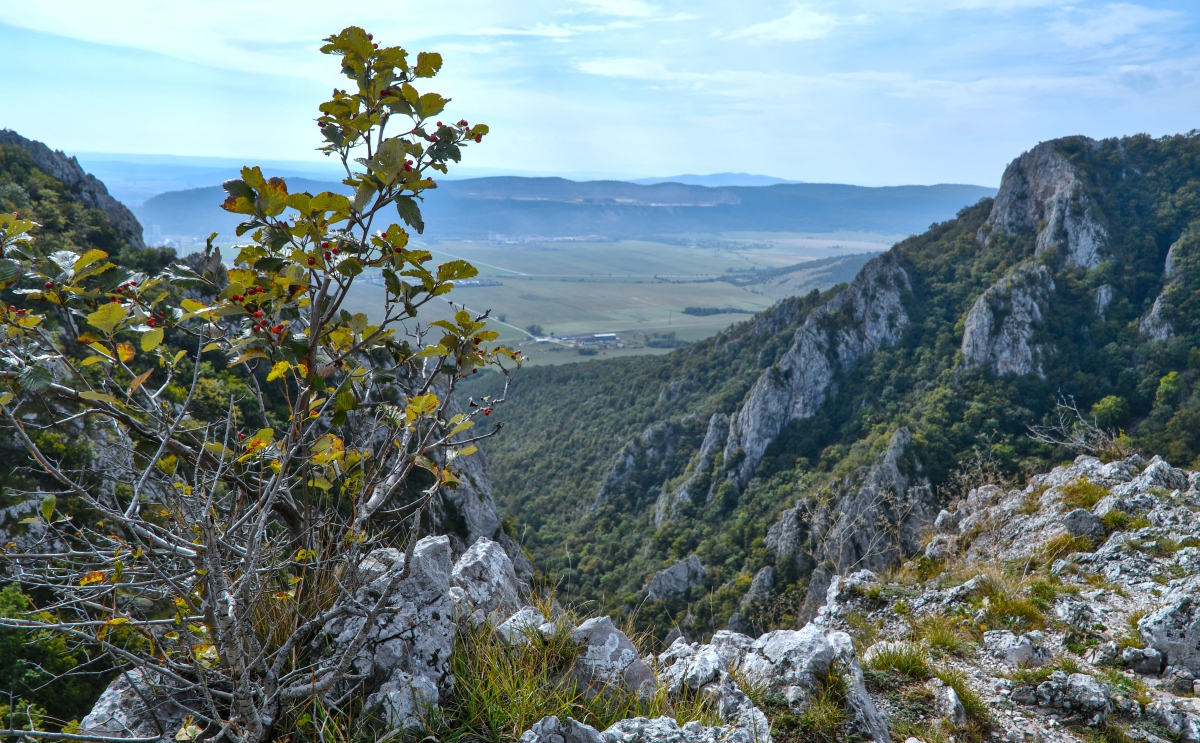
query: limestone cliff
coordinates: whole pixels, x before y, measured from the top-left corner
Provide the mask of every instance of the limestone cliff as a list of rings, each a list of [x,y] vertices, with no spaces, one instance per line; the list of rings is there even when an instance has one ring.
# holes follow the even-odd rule
[[[1109,241],[1109,233],[1093,200],[1087,193],[1076,169],[1062,152],[1058,140],[1043,143],[1022,155],[1006,168],[992,211],[982,230],[989,235],[998,231],[1010,234],[1032,232],[1036,234],[1036,254],[1041,254],[1052,249],[1061,249],[1069,265],[1090,269],[1098,266]],[[1099,144],[1091,140],[1085,140],[1093,146]]]
[[[145,248],[142,227],[131,211],[124,205],[111,196],[101,181],[83,170],[75,157],[70,157],[61,151],[52,150],[43,143],[27,139],[9,129],[0,129],[0,144],[20,147],[29,153],[35,167],[63,183],[85,205],[102,210],[120,236],[133,248]]]
[[[834,390],[838,374],[847,371],[862,357],[884,346],[895,343],[909,322],[902,298],[910,288],[908,277],[893,250],[869,262],[848,287],[819,309],[813,312],[796,332],[794,343],[781,359],[761,376],[738,411],[731,418],[723,455],[723,474],[739,485],[745,485],[768,447],[788,423],[811,417]]]
[[[1035,332],[1046,314],[1049,300],[1055,286],[1049,270],[1043,265],[1023,265],[986,291],[976,302],[966,318],[961,348],[964,366],[982,368],[997,376],[1021,376],[1033,373],[1043,377],[1041,358],[1048,348],[1033,342]]]

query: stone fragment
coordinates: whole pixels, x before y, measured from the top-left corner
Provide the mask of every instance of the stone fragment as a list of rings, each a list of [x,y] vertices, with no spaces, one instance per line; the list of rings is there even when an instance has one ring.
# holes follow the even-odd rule
[[[1071,535],[1075,537],[1085,537],[1098,544],[1107,536],[1107,530],[1102,519],[1089,510],[1080,508],[1072,511],[1064,517],[1063,524]]]
[[[945,718],[956,728],[960,728],[966,725],[968,719],[966,711],[955,689],[947,685],[939,679],[935,678],[930,680],[929,684],[934,696],[936,709],[941,716]]]
[[[1139,648],[1127,647],[1121,654],[1122,661],[1134,672],[1143,675],[1157,675],[1162,672],[1165,664],[1165,656],[1155,648]]]
[[[577,678],[590,698],[603,691],[604,687],[620,685],[636,692],[640,697],[652,695],[656,686],[654,674],[638,656],[636,648],[625,634],[615,627],[610,618],[603,616],[587,620],[570,632],[571,640],[584,648],[576,663]]]
[[[593,728],[572,718],[565,718],[561,720],[555,716],[548,716],[536,723],[528,730],[523,733],[520,739],[521,743],[602,743],[601,734]]]
[[[1167,663],[1185,668],[1194,673],[1200,673],[1200,602],[1185,594],[1138,620],[1138,630],[1146,647],[1156,649],[1164,655]]]
[[[993,630],[984,633],[984,646],[996,657],[1004,660],[1011,665],[1033,667],[1043,665],[1050,657],[1050,653],[1043,645],[1043,638],[1040,632],[1032,632],[1024,634],[1019,637],[1007,630]]]
[[[533,638],[541,633],[540,629],[547,621],[540,611],[531,607],[525,607],[499,625],[496,629],[497,633],[507,642],[513,644],[530,644]]]
[[[497,624],[520,608],[519,588],[512,562],[500,544],[481,536],[462,556],[454,566],[452,574],[453,584],[464,591],[471,610],[471,618],[476,626],[487,620]]]

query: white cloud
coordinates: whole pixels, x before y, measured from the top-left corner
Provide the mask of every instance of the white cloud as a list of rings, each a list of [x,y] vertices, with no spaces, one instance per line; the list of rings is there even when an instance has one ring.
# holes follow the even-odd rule
[[[1128,37],[1143,34],[1148,30],[1177,20],[1180,15],[1172,11],[1158,10],[1135,4],[1122,2],[1109,4],[1096,11],[1077,11],[1074,15],[1082,18],[1075,23],[1069,18],[1055,24],[1053,28],[1067,45],[1074,47],[1098,47],[1110,45]]]
[[[648,17],[654,14],[654,8],[641,0],[576,0],[588,10],[600,14],[623,17]]]
[[[726,35],[726,39],[746,39],[756,42],[779,42],[813,40],[828,37],[835,28],[845,22],[838,17],[815,10],[811,6],[799,5],[783,17],[742,28]]]

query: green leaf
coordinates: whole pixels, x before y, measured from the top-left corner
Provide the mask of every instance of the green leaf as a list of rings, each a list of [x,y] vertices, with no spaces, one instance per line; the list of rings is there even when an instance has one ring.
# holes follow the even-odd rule
[[[51,521],[56,505],[56,496],[52,494],[43,497],[40,505],[42,517],[47,521]]]
[[[350,257],[341,261],[337,266],[338,273],[348,277],[353,277],[363,273],[363,267],[361,263],[357,258]]]
[[[98,309],[87,316],[88,324],[107,334],[112,334],[117,326],[125,319],[128,313],[125,307],[118,303],[109,303],[103,305]]]
[[[416,229],[419,234],[423,233],[424,225],[419,206],[414,198],[410,196],[398,196],[395,203],[398,214],[403,221],[408,225]]]
[[[461,279],[472,278],[478,274],[477,268],[468,262],[463,260],[452,260],[441,265],[438,269],[437,275],[439,281],[452,281]]]
[[[342,411],[349,411],[357,409],[358,405],[357,401],[353,393],[347,389],[339,392],[335,399],[335,410]]]
[[[374,184],[369,181],[364,181],[359,187],[355,195],[353,203],[353,207],[355,211],[361,214],[371,202],[376,192]]]
[[[144,333],[141,338],[141,347],[144,352],[148,352],[152,351],[160,345],[164,336],[164,330],[161,328],[154,328]]]
[[[19,373],[17,381],[23,390],[37,394],[49,387],[53,380],[51,372],[46,366],[27,366]]]
[[[284,259],[275,257],[266,257],[258,260],[254,263],[254,267],[257,271],[274,273],[279,271],[285,264]]]
[[[18,262],[7,259],[0,259],[0,289],[6,287],[21,277],[22,273],[22,267]]]

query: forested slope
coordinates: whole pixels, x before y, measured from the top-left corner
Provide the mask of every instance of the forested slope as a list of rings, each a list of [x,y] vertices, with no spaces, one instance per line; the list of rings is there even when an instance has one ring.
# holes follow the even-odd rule
[[[1000,192],[875,259],[846,289],[787,301],[721,335],[665,357],[524,370],[502,415],[505,435],[489,443],[488,454],[508,524],[563,596],[633,613],[663,634],[673,625],[698,634],[733,623],[763,627],[790,623],[813,608],[831,574],[857,565],[881,567],[916,549],[938,508],[959,493],[965,475],[982,468],[1018,481],[1073,454],[1030,438],[1028,426],[1055,420],[1058,400],[1067,395],[1104,427],[1126,430],[1132,444],[1186,466],[1200,457],[1200,319],[1200,136],[1140,137],[1096,141],[1078,137],[1044,143],[1009,165]],[[655,572],[694,554],[705,568],[702,576],[678,567],[673,591],[643,590]],[[486,378],[473,391],[487,395]]]

